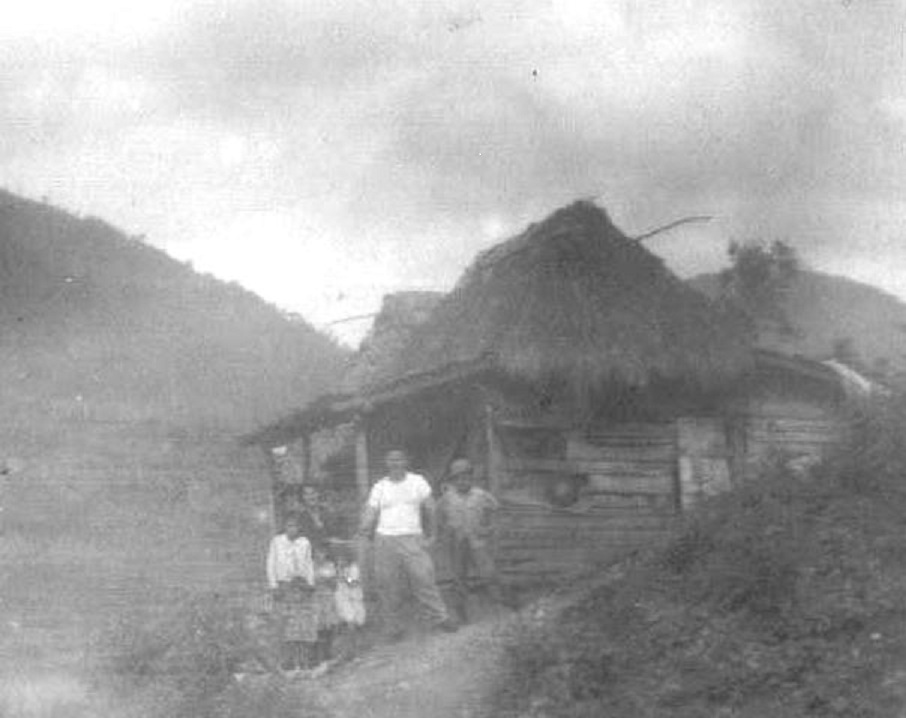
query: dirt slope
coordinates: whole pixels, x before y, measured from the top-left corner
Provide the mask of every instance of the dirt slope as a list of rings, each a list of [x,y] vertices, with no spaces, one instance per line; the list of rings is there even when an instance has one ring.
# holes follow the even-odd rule
[[[440,718],[480,718],[486,715],[488,700],[497,686],[498,673],[507,632],[513,622],[506,617],[467,626],[454,635],[438,634],[420,636],[398,644],[382,646],[319,681],[317,689],[326,709],[337,718],[419,718],[425,716]]]

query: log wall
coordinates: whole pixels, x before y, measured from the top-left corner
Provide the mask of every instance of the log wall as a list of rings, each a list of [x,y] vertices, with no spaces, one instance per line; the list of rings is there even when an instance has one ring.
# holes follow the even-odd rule
[[[827,453],[843,436],[846,424],[832,406],[802,403],[776,398],[764,398],[751,401],[746,417],[745,432],[745,478],[752,478],[764,461],[779,455],[792,459],[803,457],[819,458]]]
[[[500,459],[503,508],[498,523],[498,559],[502,573],[509,580],[519,582],[537,581],[580,571],[592,564],[612,560],[665,534],[675,520],[677,448],[675,426],[669,423],[601,427],[584,432],[564,431],[564,442],[546,441],[548,447],[560,447],[560,457],[513,455],[513,447],[520,444],[512,439],[501,441],[503,451],[510,451]],[[575,500],[566,507],[551,506],[549,490],[558,483],[574,483]]]

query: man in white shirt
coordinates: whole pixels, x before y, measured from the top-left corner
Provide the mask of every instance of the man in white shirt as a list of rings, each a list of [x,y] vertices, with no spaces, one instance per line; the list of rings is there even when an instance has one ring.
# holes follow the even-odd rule
[[[427,550],[433,541],[433,526],[434,504],[429,483],[420,475],[408,472],[408,461],[405,452],[391,449],[386,456],[388,474],[373,486],[369,495],[362,521],[362,533],[369,534],[375,531],[374,548],[375,576],[387,630],[391,638],[398,639],[403,633],[400,612],[407,588],[430,620],[444,631],[455,631],[457,626],[450,618],[436,584],[433,562]]]

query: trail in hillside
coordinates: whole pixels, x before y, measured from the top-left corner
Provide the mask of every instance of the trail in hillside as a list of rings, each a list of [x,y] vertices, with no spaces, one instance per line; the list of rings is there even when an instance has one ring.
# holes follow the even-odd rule
[[[306,692],[314,688],[322,705],[335,718],[482,718],[491,715],[489,705],[501,677],[504,663],[502,659],[507,636],[517,619],[514,613],[500,613],[463,627],[455,634],[437,633],[417,636],[396,644],[379,646],[360,658],[343,666],[333,673],[303,684]]]
[[[279,679],[276,685],[271,678],[251,679],[264,691],[275,689],[293,698],[290,702],[305,714],[305,706],[317,706],[330,718],[486,718],[492,715],[492,699],[502,677],[504,651],[508,636],[520,619],[516,613],[500,611],[462,628],[456,634],[420,633],[399,643],[376,646],[359,657],[322,676]],[[93,694],[75,666],[52,666],[24,665],[0,670],[0,715],[21,718],[51,718],[56,715],[83,718],[135,717],[142,714],[140,707],[154,708],[147,698],[137,697],[138,713],[111,696]],[[262,704],[262,718],[270,713]]]

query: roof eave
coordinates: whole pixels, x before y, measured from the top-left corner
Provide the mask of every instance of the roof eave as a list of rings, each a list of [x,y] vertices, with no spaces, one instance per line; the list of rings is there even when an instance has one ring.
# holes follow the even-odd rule
[[[379,406],[404,399],[415,394],[493,371],[495,367],[490,357],[484,356],[474,360],[453,363],[431,370],[404,375],[382,383],[366,391],[353,395],[325,395],[286,417],[240,438],[242,445],[256,445],[268,448],[282,445],[301,435],[352,421],[359,416],[367,414]]]

